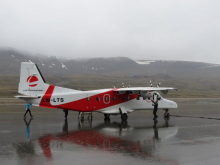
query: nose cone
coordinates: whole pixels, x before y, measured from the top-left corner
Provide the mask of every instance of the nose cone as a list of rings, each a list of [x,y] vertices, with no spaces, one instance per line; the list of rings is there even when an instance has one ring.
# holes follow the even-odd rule
[[[169,100],[170,104],[170,107],[173,108],[178,108],[178,106],[176,102],[172,101]]]
[[[172,108],[170,109],[178,108],[178,106],[176,102],[170,100],[164,99],[163,100],[164,102],[163,103],[165,104],[160,106],[164,108],[167,109]],[[158,104],[160,105],[160,103]]]

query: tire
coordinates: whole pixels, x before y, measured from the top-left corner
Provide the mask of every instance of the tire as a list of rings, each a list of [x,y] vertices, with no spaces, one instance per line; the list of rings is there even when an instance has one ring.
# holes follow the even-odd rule
[[[106,118],[110,118],[110,115],[108,114],[104,114],[105,119]]]
[[[110,123],[110,118],[104,118],[105,123]]]
[[[165,118],[169,118],[170,116],[170,114],[169,113],[165,113],[164,116]]]
[[[121,115],[122,122],[123,121],[127,121],[128,118],[127,113],[126,115],[125,113]]]

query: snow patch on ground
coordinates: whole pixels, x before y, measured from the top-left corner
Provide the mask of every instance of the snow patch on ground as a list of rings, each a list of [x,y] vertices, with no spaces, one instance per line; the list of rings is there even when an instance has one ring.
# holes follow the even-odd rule
[[[153,62],[157,62],[155,61],[134,61],[137,63],[141,65],[147,65]]]
[[[220,65],[219,64],[215,65],[214,65],[202,67],[202,68],[206,68],[219,67]]]
[[[65,65],[61,62],[62,68],[68,69]]]
[[[40,61],[42,66],[46,66],[45,65],[41,59],[38,60]]]
[[[65,59],[67,60],[74,60],[75,58],[68,57],[68,58]]]

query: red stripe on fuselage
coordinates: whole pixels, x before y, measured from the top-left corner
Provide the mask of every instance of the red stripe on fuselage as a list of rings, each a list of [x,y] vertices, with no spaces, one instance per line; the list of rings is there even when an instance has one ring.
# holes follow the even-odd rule
[[[50,100],[55,87],[55,86],[50,85],[47,90],[43,97],[42,98],[39,106],[42,107],[51,108],[55,108],[55,107],[51,105]]]
[[[56,105],[57,108],[80,111],[85,112],[94,111],[106,108],[119,104],[127,102],[134,99],[138,97],[138,95],[136,94],[127,94],[125,91],[125,94],[117,94],[114,90],[115,89],[102,93],[96,95],[90,96],[91,100],[89,101],[88,102],[87,97],[82,99],[67,103],[59,105]],[[103,96],[110,96],[109,101],[104,101],[105,97]],[[100,101],[97,101],[98,96],[100,99]],[[116,97],[116,100],[113,100],[113,97]],[[124,97],[124,101],[123,99]]]

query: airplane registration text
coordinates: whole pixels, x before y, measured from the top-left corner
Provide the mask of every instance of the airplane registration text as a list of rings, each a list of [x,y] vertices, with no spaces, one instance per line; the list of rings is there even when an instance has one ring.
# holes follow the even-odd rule
[[[50,98],[52,99],[47,98],[43,99],[45,98],[42,98],[42,102],[64,102],[64,98]]]

